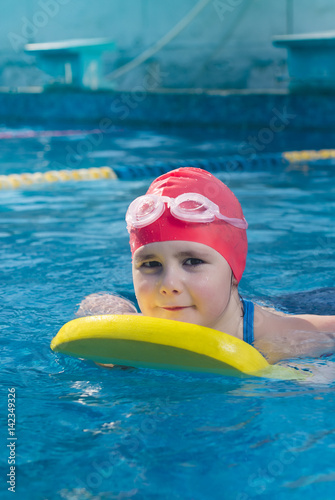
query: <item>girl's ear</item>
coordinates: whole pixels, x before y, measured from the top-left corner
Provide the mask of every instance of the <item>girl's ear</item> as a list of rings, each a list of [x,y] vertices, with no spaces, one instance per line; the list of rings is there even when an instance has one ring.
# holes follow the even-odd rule
[[[238,286],[238,282],[234,275],[232,273],[232,286],[236,286],[236,287]]]

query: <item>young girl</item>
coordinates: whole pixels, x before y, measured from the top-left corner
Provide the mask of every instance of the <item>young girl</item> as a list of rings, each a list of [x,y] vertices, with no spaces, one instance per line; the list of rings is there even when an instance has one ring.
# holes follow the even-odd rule
[[[134,200],[129,206],[126,217],[132,255],[133,279],[136,297],[142,314],[159,318],[176,320],[205,326],[230,334],[251,344],[265,356],[270,363],[289,358],[317,356],[332,352],[335,347],[335,316],[289,315],[253,303],[240,297],[238,288],[245,266],[247,254],[247,224],[239,202],[227,186],[207,171],[188,167],[175,170],[159,177],[152,183],[146,194]],[[99,295],[95,294],[88,297],[82,302],[77,315],[122,313],[129,314],[131,307],[128,301],[107,294]]]

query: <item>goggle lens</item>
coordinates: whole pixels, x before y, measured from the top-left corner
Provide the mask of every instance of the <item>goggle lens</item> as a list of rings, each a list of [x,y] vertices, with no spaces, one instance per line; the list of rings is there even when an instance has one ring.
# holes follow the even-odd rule
[[[152,195],[147,197],[146,195],[138,198],[133,201],[130,205],[127,211],[126,218],[128,229],[132,226],[137,228],[141,228],[146,226],[152,223],[160,217],[164,211],[164,204],[160,197]]]
[[[215,218],[215,213],[218,212],[218,208],[209,200],[204,198],[203,196],[196,193],[190,193],[178,196],[171,204],[171,213],[177,218],[184,221],[195,222],[212,222]],[[216,209],[213,211],[214,205]]]
[[[137,208],[136,218],[140,220],[141,219],[151,214],[155,209],[156,204],[154,200],[152,199],[143,199]]]
[[[204,204],[193,200],[186,200],[188,201],[184,201],[179,204],[178,207],[181,211],[185,211],[185,213],[198,211],[196,212],[202,212],[206,210],[206,207],[204,207]]]

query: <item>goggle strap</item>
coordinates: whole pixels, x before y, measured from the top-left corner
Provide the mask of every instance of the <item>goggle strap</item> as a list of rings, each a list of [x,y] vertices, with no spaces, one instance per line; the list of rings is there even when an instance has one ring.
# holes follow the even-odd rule
[[[224,216],[220,213],[215,215],[217,216],[216,217],[236,227],[243,229],[247,229],[248,225],[248,224],[245,218],[243,216],[243,219],[235,218],[231,218]]]

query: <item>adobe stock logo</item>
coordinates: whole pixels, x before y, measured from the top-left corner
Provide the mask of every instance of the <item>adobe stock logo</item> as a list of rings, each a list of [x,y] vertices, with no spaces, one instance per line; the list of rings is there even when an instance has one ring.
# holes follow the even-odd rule
[[[238,153],[241,155],[253,155],[263,151],[274,139],[276,134],[285,130],[297,116],[296,114],[289,113],[286,105],[281,112],[275,108],[272,109],[273,116],[270,120],[268,126],[258,130],[257,135],[249,135],[246,141],[240,144],[238,148]]]
[[[230,13],[234,11],[236,7],[237,7],[242,4],[245,0],[225,0],[227,1],[219,0],[214,0],[213,2],[213,6],[219,17],[220,21],[224,20],[227,13]]]
[[[38,4],[41,9],[35,11],[31,19],[24,16],[21,19],[22,24],[21,25],[20,33],[10,32],[7,35],[13,49],[17,53],[21,50],[24,45],[30,41],[32,37],[36,35],[39,29],[46,27],[50,19],[56,17],[60,10],[61,6],[68,4],[71,0],[39,0]]]

